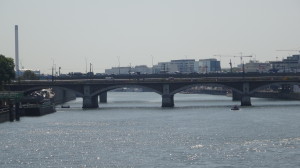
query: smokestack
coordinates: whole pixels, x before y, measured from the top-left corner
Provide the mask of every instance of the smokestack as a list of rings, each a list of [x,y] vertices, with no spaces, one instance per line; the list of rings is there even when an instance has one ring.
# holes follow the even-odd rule
[[[18,25],[15,25],[15,59],[16,73],[16,77],[19,77],[19,52],[18,37]]]

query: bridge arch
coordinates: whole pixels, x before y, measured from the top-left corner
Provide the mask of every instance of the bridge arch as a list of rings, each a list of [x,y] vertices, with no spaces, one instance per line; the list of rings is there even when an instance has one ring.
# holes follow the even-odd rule
[[[121,84],[123,85],[115,85],[99,89],[100,90],[94,91],[91,95],[91,96],[95,96],[108,91],[120,88],[129,87],[134,87],[148,89],[160,95],[161,95],[163,94],[159,91],[153,88],[141,85],[130,85],[126,84],[128,85],[124,84],[125,85]]]
[[[250,91],[250,94],[252,94],[257,91],[267,87],[267,86],[274,85],[282,85],[286,84],[295,85],[300,85],[300,82],[270,82],[259,86],[255,88]]]
[[[173,90],[170,94],[175,95],[175,94],[190,88],[197,86],[210,86],[225,87],[231,89],[234,91],[239,92],[237,93],[242,93],[242,91],[237,89],[238,88],[234,88],[234,87],[223,84],[215,83],[198,83],[196,84],[186,85],[177,89]]]

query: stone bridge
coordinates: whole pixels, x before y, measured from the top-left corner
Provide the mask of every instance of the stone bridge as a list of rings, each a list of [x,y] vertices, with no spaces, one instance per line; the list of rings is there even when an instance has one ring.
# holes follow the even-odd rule
[[[256,77],[212,77],[190,78],[153,78],[131,79],[89,79],[57,80],[53,81],[45,80],[36,80],[16,81],[10,84],[5,85],[5,89],[13,91],[22,91],[26,94],[38,90],[45,88],[59,88],[74,91],[79,96],[83,98],[83,108],[98,108],[98,98],[100,95],[100,102],[107,102],[107,91],[109,91],[117,88],[130,87],[146,88],[151,90],[162,96],[162,107],[174,107],[174,96],[175,94],[192,87],[200,85],[211,86],[223,86],[228,88],[241,95],[240,102],[241,100],[241,106],[251,106],[251,94],[260,89],[273,84],[283,84],[300,85],[300,76],[264,76],[260,77]]]

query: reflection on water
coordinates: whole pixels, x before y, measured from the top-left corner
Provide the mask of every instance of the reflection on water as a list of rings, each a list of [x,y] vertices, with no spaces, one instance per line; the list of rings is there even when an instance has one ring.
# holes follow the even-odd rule
[[[108,92],[108,104],[101,104],[99,109],[81,110],[81,98],[68,103],[71,107],[70,109],[57,108],[57,112],[43,117],[23,117],[20,122],[0,124],[0,167],[271,167],[300,167],[300,134],[299,130],[300,124],[299,101],[277,101],[266,99],[252,99],[253,107],[243,107],[238,111],[231,111],[230,107],[240,102],[231,102],[231,98],[223,96],[201,95],[189,95],[181,94],[175,95],[175,108],[161,108],[161,97],[154,93],[126,93]]]

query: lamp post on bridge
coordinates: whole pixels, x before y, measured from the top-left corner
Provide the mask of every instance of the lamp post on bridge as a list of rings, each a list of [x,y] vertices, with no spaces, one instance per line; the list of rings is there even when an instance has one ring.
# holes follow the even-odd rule
[[[52,65],[52,83],[54,80],[54,67]]]
[[[90,68],[89,75],[88,75],[90,78],[91,79],[93,75],[92,73],[93,73],[92,67],[92,63],[90,63]]]
[[[243,78],[245,77],[245,65],[243,60],[242,68]]]
[[[54,59],[52,58],[51,57],[52,61],[52,83],[54,80],[54,76],[56,73],[56,66],[54,62]]]
[[[118,62],[118,66],[119,76],[120,74],[120,56],[117,56]]]

